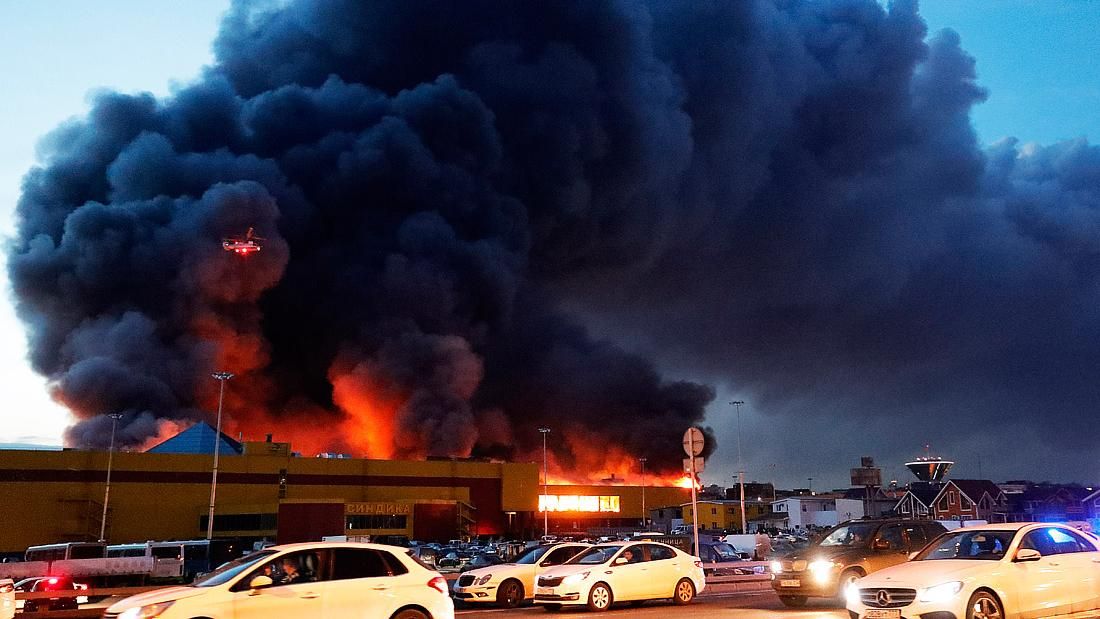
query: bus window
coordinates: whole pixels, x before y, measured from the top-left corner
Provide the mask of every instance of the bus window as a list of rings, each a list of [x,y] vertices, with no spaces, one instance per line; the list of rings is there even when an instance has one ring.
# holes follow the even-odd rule
[[[74,559],[82,559],[103,558],[105,549],[103,546],[91,545],[75,545],[70,548],[69,558]]]
[[[185,546],[186,560],[189,561],[206,561],[208,557],[208,545],[204,544],[190,544]]]
[[[177,545],[171,546],[160,546],[152,548],[152,555],[159,559],[182,559],[180,555],[181,553],[181,547]]]

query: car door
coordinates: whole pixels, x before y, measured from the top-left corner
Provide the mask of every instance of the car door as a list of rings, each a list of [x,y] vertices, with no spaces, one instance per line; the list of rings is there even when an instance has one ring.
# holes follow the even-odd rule
[[[1100,555],[1094,545],[1077,532],[1071,529],[1062,527],[1052,527],[1047,530],[1057,552],[1057,557],[1064,567],[1068,578],[1074,580],[1070,612],[1083,615],[1099,608],[1098,599],[1100,595],[1100,579],[1097,574],[1100,569]]]
[[[619,601],[641,599],[645,597],[649,569],[642,544],[635,544],[623,548],[612,560],[604,575],[612,589],[614,600]]]
[[[647,574],[644,595],[651,598],[671,597],[675,589],[676,584],[684,574],[681,574],[682,564],[676,560],[677,556],[675,550],[656,544],[647,544],[646,548],[648,561],[646,561]]]
[[[904,526],[900,524],[889,524],[880,528],[873,542],[869,560],[871,571],[877,571],[906,561],[908,556],[908,546],[905,541]]]
[[[1067,572],[1067,564],[1065,558],[1060,555],[1050,536],[1048,527],[1034,528],[1026,533],[1020,543],[1017,551],[1025,549],[1035,550],[1042,555],[1038,561],[1015,562],[1014,566],[1019,584],[1017,588],[1021,619],[1030,619],[1068,614],[1072,609],[1077,582],[1074,574]]]
[[[270,619],[274,617],[300,617],[323,616],[323,601],[322,596],[326,566],[327,552],[316,550],[304,550],[277,556],[264,564],[236,583],[232,589],[232,605],[234,619]],[[249,587],[251,580],[258,576],[267,576],[273,580],[273,585],[254,590]]]
[[[363,608],[368,608],[379,617],[388,617],[413,597],[412,582],[407,568],[400,560],[385,551],[361,548],[336,548],[331,551],[332,559],[332,570],[323,588],[323,599],[324,617],[353,617],[362,615]],[[424,582],[417,581],[420,588],[424,588]]]

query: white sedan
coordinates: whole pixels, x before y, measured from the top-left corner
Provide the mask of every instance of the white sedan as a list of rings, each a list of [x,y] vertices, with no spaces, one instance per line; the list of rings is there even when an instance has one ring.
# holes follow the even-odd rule
[[[333,542],[273,546],[225,564],[187,586],[159,589],[129,597],[110,606],[102,616],[106,619],[190,619],[196,617],[215,619],[269,619],[279,617],[310,617],[370,619],[454,619],[454,609],[443,577],[419,563],[406,549],[374,544]]]
[[[676,604],[687,604],[705,587],[705,580],[701,560],[665,544],[645,541],[638,542],[597,545],[579,554],[564,565],[548,569],[538,578],[534,601],[551,611],[560,609],[562,605],[585,605],[592,611],[608,610],[614,602],[627,601],[639,604],[647,600],[671,598]]]
[[[570,543],[545,546],[537,546],[527,551],[514,562],[480,568],[463,573],[456,581],[453,588],[454,598],[468,603],[491,604],[504,608],[512,608],[534,596],[536,577],[550,567],[561,565],[582,551],[590,547],[590,544]]]
[[[847,608],[854,619],[899,619],[903,617],[934,617],[946,619],[998,619],[1012,617],[1092,616],[1100,607],[1100,551],[1095,540],[1070,527],[1049,523],[1010,523],[961,528],[941,535],[906,563],[880,570],[849,585],[845,593]]]

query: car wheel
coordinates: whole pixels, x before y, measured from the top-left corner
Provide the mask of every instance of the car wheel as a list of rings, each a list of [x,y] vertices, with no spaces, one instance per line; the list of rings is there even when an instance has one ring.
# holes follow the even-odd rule
[[[549,612],[557,612],[562,609],[562,605],[557,603],[547,603],[542,605],[545,610]]]
[[[807,601],[807,596],[779,596],[780,601],[784,606],[793,608],[806,606]]]
[[[842,603],[846,602],[845,597],[846,588],[851,584],[863,577],[864,575],[859,569],[848,569],[841,573],[838,583],[838,589],[835,598]]]
[[[968,604],[966,618],[969,619],[1003,619],[1004,613],[1002,606],[996,596],[987,591],[977,591],[971,597]]]
[[[609,586],[602,582],[594,585],[591,589],[588,598],[587,607],[590,611],[597,612],[605,611],[609,609],[613,602],[613,596]]]
[[[695,596],[695,587],[691,580],[684,578],[677,583],[674,593],[673,600],[676,605],[685,605],[690,603]]]
[[[503,582],[498,589],[497,598],[497,605],[502,608],[514,608],[520,605],[524,599],[524,590],[521,583],[513,579]]]
[[[407,608],[399,611],[394,615],[393,615],[391,619],[429,619],[427,614],[419,610],[411,608]]]

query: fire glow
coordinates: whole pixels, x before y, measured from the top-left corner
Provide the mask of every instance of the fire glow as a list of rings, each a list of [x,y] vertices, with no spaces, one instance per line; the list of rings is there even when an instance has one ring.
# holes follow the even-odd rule
[[[538,512],[581,512],[620,513],[620,496],[551,495],[539,495]]]

